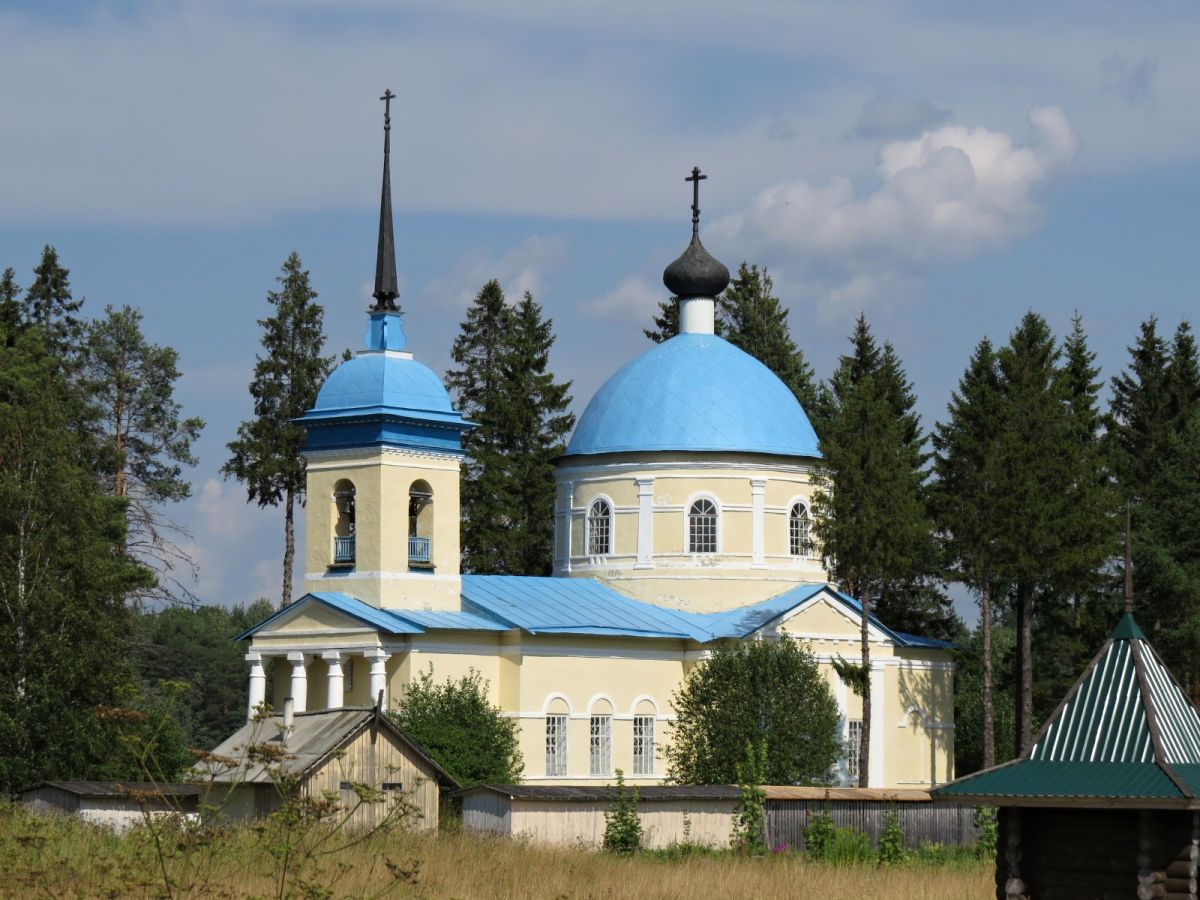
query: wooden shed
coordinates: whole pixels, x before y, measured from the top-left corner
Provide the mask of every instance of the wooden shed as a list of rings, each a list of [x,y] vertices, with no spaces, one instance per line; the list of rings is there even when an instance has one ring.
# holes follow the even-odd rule
[[[1200,853],[1200,715],[1146,639],[1130,612],[1125,613],[1110,637],[1036,737],[1029,751],[1014,761],[958,779],[933,791],[934,796],[999,806],[999,839],[996,873],[996,896],[1001,900],[1072,898],[1163,898],[1169,900],[1197,899],[1197,858]]]
[[[158,784],[146,782],[55,781],[47,781],[19,792],[18,797],[28,808],[40,812],[56,812],[73,814],[84,820],[123,831],[148,816],[195,813],[200,790],[196,784]]]
[[[438,827],[439,789],[460,787],[454,779],[375,707],[325,710],[254,718],[218,746],[194,772],[194,777],[204,785],[205,804],[219,808],[221,815],[241,821],[264,816],[281,807],[283,781],[296,781],[302,794],[313,797],[337,796],[347,810],[352,810],[349,827],[368,828],[379,826],[402,803],[411,804],[410,824],[421,829]],[[366,785],[384,791],[384,802],[360,804],[355,785]]]
[[[483,785],[461,792],[464,828],[471,831],[523,838],[551,845],[601,848],[606,824],[604,814],[614,804],[617,788],[609,786],[586,787],[523,785]],[[690,842],[703,846],[728,847],[733,821],[733,810],[739,795],[737,787],[676,785],[640,787],[638,811],[643,830],[643,847],[662,848],[683,841],[686,818]]]

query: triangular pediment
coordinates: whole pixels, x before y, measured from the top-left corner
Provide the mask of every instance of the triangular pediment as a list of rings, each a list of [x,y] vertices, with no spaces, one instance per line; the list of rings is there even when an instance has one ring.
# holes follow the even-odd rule
[[[811,640],[827,640],[860,639],[862,617],[860,611],[849,606],[831,589],[821,591],[780,616],[774,625],[779,632]],[[872,623],[868,628],[869,640],[893,643],[890,635]]]
[[[387,611],[377,609],[345,594],[325,592],[307,594],[242,634],[239,639],[269,635],[338,634],[357,634],[379,632],[386,634],[400,634],[421,633],[422,629]]]

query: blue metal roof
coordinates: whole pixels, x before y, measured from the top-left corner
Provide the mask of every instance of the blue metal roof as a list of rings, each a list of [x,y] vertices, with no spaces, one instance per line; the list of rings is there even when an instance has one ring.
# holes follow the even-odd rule
[[[690,639],[703,642],[711,639],[711,635],[695,623],[693,615],[633,600],[591,579],[466,575],[461,578],[463,603],[487,616],[532,633],[553,633]]]
[[[431,630],[500,631],[519,629],[532,634],[568,634],[692,640],[701,643],[730,638],[744,638],[769,625],[823,591],[856,612],[857,604],[820,583],[804,584],[762,602],[724,612],[700,613],[662,607],[629,598],[593,579],[543,577],[463,575],[461,593],[464,611],[438,611],[407,609],[379,609],[340,592],[316,592],[308,594],[238,636],[238,640],[248,638],[281,617],[296,612],[305,601],[319,603],[357,619],[390,635],[421,634]],[[892,632],[872,616],[870,621],[900,646],[946,648],[945,642]]]
[[[818,439],[802,407],[784,383],[761,362],[716,335],[687,333],[663,342],[621,368],[596,393],[581,416],[565,455],[650,451],[733,451],[819,458]]]

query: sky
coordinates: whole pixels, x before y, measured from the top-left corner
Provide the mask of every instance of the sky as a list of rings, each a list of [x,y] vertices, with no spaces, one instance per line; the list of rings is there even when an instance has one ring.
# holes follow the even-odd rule
[[[392,161],[397,257],[410,350],[440,374],[470,299],[492,277],[515,299],[528,289],[555,323],[554,373],[571,381],[577,414],[608,375],[649,346],[641,332],[666,294],[660,274],[690,238],[691,166],[704,169],[702,239],[732,270],[743,260],[767,267],[790,314],[791,333],[821,377],[829,375],[860,312],[896,349],[914,383],[926,428],[936,425],[977,341],[1003,342],[1027,310],[1041,312],[1060,336],[1079,312],[1107,379],[1121,370],[1140,322],[1154,314],[1168,332],[1197,311],[1193,262],[1200,234],[1200,122],[1193,99],[1200,93],[1200,5],[1180,0],[985,3],[759,0],[554,2],[550,0],[90,2],[0,0],[0,260],[27,286],[44,244],[55,245],[88,314],[125,304],[141,309],[148,338],[179,350],[183,412],[206,420],[190,499],[171,509],[200,568],[195,593],[206,603],[237,604],[280,594],[283,512],[246,505],[244,487],[218,474],[238,424],[252,414],[248,387],[273,281],[289,251],[298,251],[324,306],[330,353],[360,346],[375,264],[383,89],[393,89]]]

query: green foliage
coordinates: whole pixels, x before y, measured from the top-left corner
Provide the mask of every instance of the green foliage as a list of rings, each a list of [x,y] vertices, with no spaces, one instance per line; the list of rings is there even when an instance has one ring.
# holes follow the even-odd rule
[[[983,678],[982,625],[960,639],[955,657],[955,712],[954,771],[960,777],[984,768],[983,723]],[[992,638],[996,677],[993,694],[994,765],[1010,760],[1015,753],[1014,689],[1015,681],[1012,665],[1015,636],[1012,627],[993,627]]]
[[[693,784],[736,784],[747,744],[764,745],[763,784],[824,784],[841,751],[838,735],[839,715],[828,686],[807,646],[788,638],[781,639],[717,645],[710,656],[693,669],[672,699],[676,715],[672,743],[664,750],[672,780]]]
[[[660,301],[658,311],[653,317],[654,329],[643,329],[644,336],[655,343],[661,343],[679,334],[679,302],[676,298],[672,297],[664,301]],[[720,321],[717,325],[717,333],[720,334]]]
[[[765,832],[765,810],[766,794],[762,787],[767,772],[767,753],[765,740],[753,743],[748,742],[745,747],[745,757],[738,767],[739,799],[734,809],[731,848],[740,855],[757,856],[766,853]]]
[[[616,769],[616,796],[611,806],[605,813],[605,830],[603,840],[603,846],[605,850],[621,854],[631,854],[640,850],[643,835],[641,823],[638,814],[639,794],[637,788],[626,788],[622,769]]]
[[[899,813],[896,804],[892,803],[884,816],[884,826],[879,838],[878,855],[880,865],[893,865],[902,863],[909,857],[904,845],[904,835],[899,820]]]
[[[996,859],[999,830],[997,809],[993,807],[976,807],[974,811],[974,823],[978,831],[978,839],[975,846],[975,853],[978,858],[984,860],[992,860]]]
[[[827,804],[820,814],[812,818],[804,832],[805,849],[813,857],[819,859],[825,858],[833,844],[837,830],[833,821]]]
[[[789,312],[773,294],[773,281],[765,268],[760,269],[743,261],[736,275],[718,300],[718,314],[722,322],[721,334],[731,343],[762,362],[786,384],[807,411],[817,406],[817,393],[813,370],[791,337],[787,321]]]
[[[859,663],[846,660],[839,655],[831,661],[831,666],[839,677],[852,691],[856,696],[862,696],[868,691],[869,668]]]
[[[574,426],[574,416],[568,412],[570,383],[558,383],[548,369],[549,353],[554,341],[552,325],[528,292],[515,308],[508,306],[499,283],[491,280],[481,289],[467,315],[451,352],[457,368],[447,372],[446,381],[464,415],[479,426],[464,436],[465,468],[461,497],[463,571],[524,575],[549,575],[552,567],[554,485],[552,460],[564,451],[566,436]]]
[[[456,681],[450,679],[436,684],[431,669],[418,674],[406,690],[397,709],[387,712],[394,723],[425,750],[465,787],[483,784],[508,784],[518,782],[523,768],[515,720],[502,716],[501,710],[488,701],[487,685],[475,669]]]
[[[49,351],[40,326],[26,326],[0,340],[0,756],[0,787],[10,789],[45,778],[85,778],[99,769],[111,751],[96,720],[96,707],[115,706],[130,677],[123,642],[129,626],[125,595],[149,585],[151,574],[118,552],[125,536],[124,501],[106,495],[97,482],[95,463],[105,452],[77,423],[88,421],[89,411],[63,377],[60,359]]]
[[[806,851],[811,858],[825,862],[840,865],[874,862],[878,859],[876,853],[871,846],[869,837],[863,832],[853,827],[845,828],[835,827],[827,809],[812,820],[804,833]]]
[[[160,511],[163,503],[180,501],[190,496],[190,484],[182,475],[182,467],[197,464],[191,447],[205,424],[200,418],[181,418],[181,407],[173,395],[179,375],[176,350],[148,343],[141,330],[142,313],[127,306],[118,310],[106,305],[104,317],[87,324],[79,381],[97,415],[97,431],[102,440],[111,445],[114,465],[106,474],[106,484],[111,494],[127,499],[125,552],[157,574],[156,597],[195,599],[177,570],[181,567],[194,578],[196,565],[174,539],[186,534]]]
[[[163,681],[182,682],[183,688],[176,699],[174,710],[189,746],[207,749],[215,746],[245,722],[247,671],[243,647],[233,640],[238,634],[269,616],[273,610],[268,600],[259,600],[246,609],[203,606],[196,608],[170,608],[137,617],[134,630],[134,654],[137,671],[146,691],[151,692]]]
[[[294,506],[303,500],[305,488],[305,465],[301,453],[306,431],[295,421],[314,405],[318,392],[330,370],[331,358],[323,357],[323,312],[297,253],[293,252],[285,261],[278,279],[281,290],[268,292],[267,299],[275,314],[261,321],[263,354],[258,356],[250,389],[254,402],[254,418],[239,425],[237,439],[227,445],[232,455],[221,471],[245,484],[249,499],[263,506],[285,505],[285,547],[281,603],[286,606],[291,600]]]

